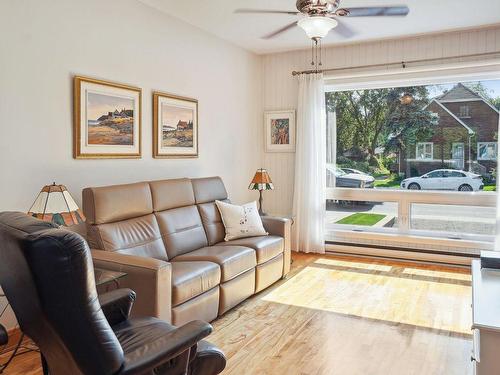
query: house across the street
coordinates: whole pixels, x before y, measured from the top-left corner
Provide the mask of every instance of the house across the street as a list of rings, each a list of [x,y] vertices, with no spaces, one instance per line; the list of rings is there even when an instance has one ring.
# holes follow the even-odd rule
[[[436,168],[448,168],[468,170],[486,176],[490,175],[493,168],[496,168],[497,150],[497,136],[499,120],[499,111],[480,94],[460,83],[442,95],[433,99],[427,108],[439,115],[439,122],[430,138],[410,146],[409,155],[401,161],[401,171],[406,171],[407,177],[419,176]]]

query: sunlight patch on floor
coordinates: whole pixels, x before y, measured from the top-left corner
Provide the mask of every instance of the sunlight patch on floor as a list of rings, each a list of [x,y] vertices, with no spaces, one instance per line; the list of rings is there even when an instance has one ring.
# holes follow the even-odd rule
[[[384,264],[356,262],[322,258],[306,266],[294,276],[262,298],[266,301],[385,321],[405,324],[466,334],[470,334],[471,311],[471,286],[460,284],[459,280],[470,280],[470,275],[450,272],[423,270],[405,266],[401,272],[409,275],[400,277],[390,272],[392,267]],[[438,282],[439,278],[454,279],[458,280],[458,284],[447,282]]]
[[[450,272],[434,270],[425,269],[411,268],[404,268],[403,274],[423,276],[427,276],[432,277],[437,279],[442,278],[453,280],[471,281],[472,278],[470,274],[466,273]]]

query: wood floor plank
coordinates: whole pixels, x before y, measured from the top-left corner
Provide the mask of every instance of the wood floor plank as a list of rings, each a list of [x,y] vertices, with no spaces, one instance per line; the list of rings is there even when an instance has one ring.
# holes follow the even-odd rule
[[[214,332],[208,339],[224,350],[229,361],[223,375],[280,375],[445,375],[463,375],[471,373],[470,355],[471,345],[471,299],[470,274],[467,269],[360,258],[294,254],[294,263],[289,277],[246,301],[214,322]],[[40,375],[38,354],[29,354],[17,359],[6,374]]]

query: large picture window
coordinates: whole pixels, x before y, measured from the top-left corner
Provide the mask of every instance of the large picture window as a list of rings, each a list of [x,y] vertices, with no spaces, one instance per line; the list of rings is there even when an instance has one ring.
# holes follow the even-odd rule
[[[500,102],[500,81],[477,81],[432,84],[406,87],[387,87],[326,92],[327,114],[327,187],[327,241],[338,241],[340,231],[411,234],[419,236],[470,239],[492,243],[496,232],[492,219],[495,215],[497,164],[497,142]]]

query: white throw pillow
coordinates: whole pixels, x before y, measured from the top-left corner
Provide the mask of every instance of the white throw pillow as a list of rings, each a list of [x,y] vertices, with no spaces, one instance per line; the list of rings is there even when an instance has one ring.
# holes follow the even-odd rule
[[[220,201],[216,201],[216,204],[221,215],[226,234],[224,240],[227,241],[233,240],[239,238],[267,235],[268,234],[263,227],[262,221],[258,212],[257,204],[255,201],[241,206],[235,205]]]

